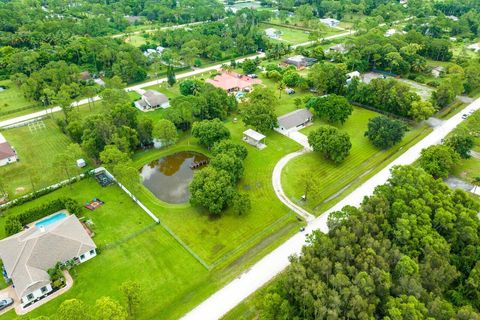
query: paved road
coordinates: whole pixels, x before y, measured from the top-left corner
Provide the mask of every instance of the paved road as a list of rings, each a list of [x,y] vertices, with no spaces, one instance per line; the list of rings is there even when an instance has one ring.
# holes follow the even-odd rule
[[[51,113],[62,111],[59,106],[21,116],[5,120],[0,122],[0,128],[8,127],[20,123],[43,117]],[[220,69],[224,63],[221,63],[207,67],[200,68],[187,72],[175,75],[177,79],[180,79],[200,74],[206,72]],[[161,83],[166,82],[167,78],[166,77],[127,87],[123,90],[128,91],[138,91],[146,87],[152,86]],[[236,59],[236,62],[242,62],[247,59],[253,59],[257,57],[261,58],[265,56],[265,53],[259,53],[246,57]],[[324,38],[324,40],[328,40],[346,36],[347,35],[351,34],[351,32],[347,32],[345,33],[337,34]],[[84,99],[71,103],[74,107],[88,103],[88,99]],[[315,42],[313,41],[310,41],[292,46],[294,48],[302,46],[307,46]],[[101,100],[101,97],[96,96],[91,99],[95,101]]]
[[[243,300],[277,275],[289,265],[288,257],[293,254],[298,254],[305,243],[305,234],[317,229],[323,232],[328,232],[327,222],[328,216],[331,212],[338,211],[346,205],[359,205],[365,196],[371,195],[375,187],[385,183],[390,175],[390,169],[396,165],[405,165],[413,163],[419,156],[422,149],[438,143],[462,121],[462,114],[480,109],[480,98],[472,103],[454,116],[437,127],[427,136],[396,159],[386,167],[352,192],[336,205],[308,224],[305,233],[299,233],[295,235],[235,279],[188,313],[182,319],[188,320],[212,320],[220,318]],[[282,172],[274,171],[276,176],[272,179],[278,179]],[[285,201],[286,198],[280,197],[280,200],[290,207]],[[291,154],[290,159],[296,156]]]

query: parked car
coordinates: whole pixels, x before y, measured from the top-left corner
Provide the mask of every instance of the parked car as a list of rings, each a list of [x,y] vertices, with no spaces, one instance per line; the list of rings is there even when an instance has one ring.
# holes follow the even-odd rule
[[[287,88],[286,87],[285,92],[290,95],[295,93],[295,90],[292,88]]]
[[[247,78],[248,77],[253,79],[258,78],[257,74],[253,74],[255,73],[251,74],[247,74]]]
[[[462,119],[464,119],[468,118],[468,114],[463,114],[462,117]]]
[[[0,310],[2,310],[12,305],[13,303],[13,299],[9,298],[4,298],[6,299],[0,300]]]

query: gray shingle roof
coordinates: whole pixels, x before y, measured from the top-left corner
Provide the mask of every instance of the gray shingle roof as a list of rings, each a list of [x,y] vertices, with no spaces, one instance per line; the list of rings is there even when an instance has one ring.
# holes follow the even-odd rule
[[[165,95],[159,92],[151,90],[147,90],[143,95],[143,99],[146,99],[150,106],[154,107],[162,105],[164,103],[168,102],[168,97]]]
[[[20,298],[51,282],[47,270],[54,267],[57,262],[64,262],[79,256],[97,247],[75,215],[70,215],[65,218],[46,226],[43,230],[36,227],[32,227],[0,241],[0,257],[3,262],[8,275],[12,280],[15,286],[16,293]]]
[[[313,116],[311,112],[307,109],[303,108],[305,109],[299,109],[279,117],[278,118],[279,127],[282,127],[288,130],[288,129],[293,128],[306,122],[312,118]]]

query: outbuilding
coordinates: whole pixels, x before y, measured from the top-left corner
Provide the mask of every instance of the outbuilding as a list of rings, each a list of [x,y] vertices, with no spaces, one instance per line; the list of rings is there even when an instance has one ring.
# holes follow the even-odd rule
[[[260,149],[262,149],[266,147],[264,140],[266,136],[252,129],[249,129],[243,132],[243,140],[247,143]]]

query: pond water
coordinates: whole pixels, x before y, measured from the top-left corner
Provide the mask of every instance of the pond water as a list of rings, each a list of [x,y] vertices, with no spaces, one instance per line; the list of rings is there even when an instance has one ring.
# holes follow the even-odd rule
[[[0,87],[0,92],[7,90],[6,89],[5,87],[1,86]]]
[[[194,170],[189,167],[193,164],[209,159],[204,155],[196,152],[188,151],[184,151],[169,155],[147,164],[141,168],[140,173],[143,179],[143,183],[156,197],[165,202],[175,204],[188,202],[190,196],[189,189],[189,185],[193,177]]]

